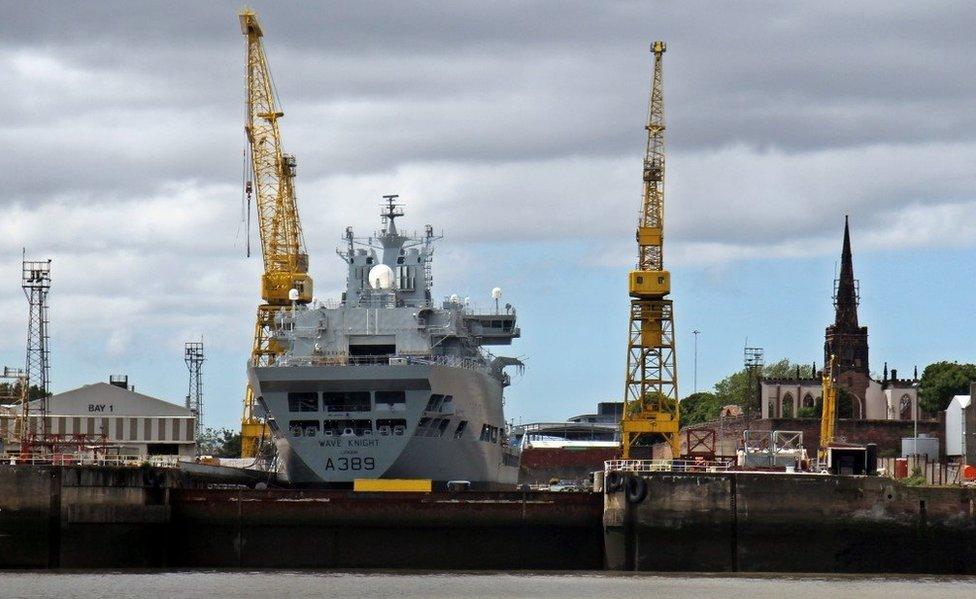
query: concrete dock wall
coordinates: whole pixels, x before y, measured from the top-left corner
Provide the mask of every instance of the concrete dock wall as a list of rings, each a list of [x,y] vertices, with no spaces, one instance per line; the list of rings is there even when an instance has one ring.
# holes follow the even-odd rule
[[[976,489],[907,487],[886,478],[742,473],[688,474],[654,473],[644,476],[649,491],[642,503],[628,503],[623,491],[606,495],[604,519],[607,567],[611,569],[649,571],[855,572],[922,573],[976,573]]]
[[[163,558],[165,531],[169,519],[168,494],[170,488],[178,484],[179,477],[177,472],[149,468],[67,467],[0,465],[0,567],[35,568],[114,567],[120,564],[130,567],[157,566]]]

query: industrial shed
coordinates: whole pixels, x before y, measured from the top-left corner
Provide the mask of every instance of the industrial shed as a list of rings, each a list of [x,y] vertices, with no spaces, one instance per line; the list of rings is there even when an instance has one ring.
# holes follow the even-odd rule
[[[976,409],[973,405],[972,398],[976,390],[976,383],[971,383],[970,395],[956,395],[950,402],[945,411],[945,419],[946,453],[948,457],[957,457],[963,462],[969,464],[976,464]]]
[[[104,443],[116,453],[123,455],[175,455],[191,457],[195,454],[195,419],[190,409],[139,393],[128,387],[127,376],[112,377],[110,383],[99,382],[51,396],[48,401],[48,433],[52,435],[84,435],[100,439],[104,434]],[[40,401],[30,401],[30,426],[40,432]],[[9,422],[5,429],[10,430]]]

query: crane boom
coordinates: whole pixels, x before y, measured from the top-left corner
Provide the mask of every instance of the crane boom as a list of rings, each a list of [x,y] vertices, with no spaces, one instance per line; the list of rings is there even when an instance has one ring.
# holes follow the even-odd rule
[[[311,301],[313,285],[308,272],[308,257],[298,214],[294,183],[296,164],[294,157],[282,151],[279,123],[284,114],[276,101],[273,84],[262,42],[263,32],[255,12],[245,9],[239,15],[241,30],[246,39],[246,115],[245,130],[250,158],[249,166],[254,183],[247,186],[254,193],[264,268],[261,283],[262,304],[258,307],[251,359],[255,365],[268,365],[281,350],[270,338],[276,314],[291,304],[290,290],[298,291],[298,302],[305,303]],[[247,458],[256,455],[259,441],[266,433],[263,420],[254,413],[254,397],[249,385],[245,396],[242,420],[242,455]]]
[[[680,450],[677,378],[672,301],[666,298],[670,291],[670,273],[664,269],[663,258],[665,153],[664,148],[664,113],[662,63],[666,47],[664,41],[655,41],[650,48],[654,56],[653,73],[646,128],[647,141],[643,170],[643,194],[636,234],[638,253],[636,268],[629,274],[629,289],[631,300],[626,379],[621,427],[622,457],[629,460],[642,450],[649,454],[651,444],[662,440],[670,446],[672,457],[678,457]]]

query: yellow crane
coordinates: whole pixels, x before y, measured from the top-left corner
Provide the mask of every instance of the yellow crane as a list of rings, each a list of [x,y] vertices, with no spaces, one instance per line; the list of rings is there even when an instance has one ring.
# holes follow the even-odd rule
[[[663,256],[665,156],[664,147],[664,110],[662,72],[662,60],[666,47],[664,41],[656,41],[650,46],[654,57],[652,81],[647,124],[647,142],[643,173],[643,196],[636,236],[638,255],[636,267],[629,275],[629,292],[631,299],[626,379],[621,427],[622,458],[629,459],[649,454],[651,444],[662,440],[670,446],[673,457],[678,457],[680,451],[677,376],[672,301],[666,297],[670,294],[670,273],[664,269]]]
[[[291,289],[297,290],[297,303],[306,303],[312,300],[312,280],[308,273],[308,258],[297,209],[294,184],[296,162],[294,157],[282,152],[279,123],[284,114],[278,105],[262,42],[263,32],[255,12],[245,9],[239,13],[240,27],[246,39],[246,117],[245,130],[248,146],[251,179],[247,185],[247,194],[254,194],[264,267],[261,283],[262,304],[258,306],[251,357],[254,365],[269,365],[281,351],[271,338],[275,317],[282,309],[292,304]],[[249,384],[245,396],[241,430],[243,457],[255,457],[261,439],[266,433],[264,421],[255,414],[253,394]]]
[[[818,459],[821,464],[825,464],[827,459],[827,452],[829,447],[835,440],[836,415],[837,403],[837,389],[833,378],[834,368],[837,358],[832,354],[829,363],[822,374],[821,426]]]

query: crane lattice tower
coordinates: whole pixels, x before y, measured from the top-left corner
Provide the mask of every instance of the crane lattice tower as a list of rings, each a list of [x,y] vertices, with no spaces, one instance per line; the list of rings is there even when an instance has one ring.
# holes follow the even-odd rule
[[[662,77],[662,58],[667,46],[661,40],[650,45],[654,58],[647,124],[647,143],[643,169],[643,194],[636,235],[638,254],[636,269],[629,274],[629,292],[631,297],[626,379],[621,433],[623,458],[650,457],[651,445],[662,441],[670,445],[672,457],[680,455],[678,394],[673,314],[673,303],[667,297],[670,292],[670,273],[664,269],[663,254],[665,160],[664,134],[665,128]]]
[[[50,394],[50,384],[48,296],[51,285],[51,260],[41,261],[26,260],[26,256],[22,261],[22,287],[29,304],[29,310],[26,355],[26,368],[27,384],[36,388],[40,396],[39,409],[40,434],[43,440],[48,436],[47,426],[48,398]]]
[[[189,371],[188,393],[186,397],[186,406],[193,413],[195,420],[195,439],[199,440],[202,428],[203,412],[203,391],[202,366],[205,360],[203,342],[185,342],[185,363]]]

